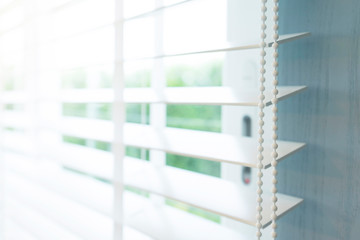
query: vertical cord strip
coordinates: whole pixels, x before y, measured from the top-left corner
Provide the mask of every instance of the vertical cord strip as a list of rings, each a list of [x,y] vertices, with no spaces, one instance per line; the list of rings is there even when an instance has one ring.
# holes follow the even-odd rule
[[[273,9],[274,15],[273,19],[274,23],[273,31],[274,29],[273,41],[274,39],[273,47],[274,51],[273,56],[274,60],[273,65],[273,95],[272,102],[273,106],[272,110],[273,114],[273,130],[272,159],[271,164],[273,169],[272,176],[273,176],[272,181],[273,186],[272,189],[272,213],[271,217],[272,221],[272,238],[276,240],[277,234],[276,230],[277,226],[276,222],[277,218],[276,210],[277,212],[277,200],[278,200],[276,195],[277,191],[277,168],[276,170],[277,163],[277,159],[278,155],[277,150],[278,146],[277,141],[278,136],[277,135],[277,128],[278,130],[277,123],[278,119],[277,114],[278,110],[277,105],[278,101],[277,96],[278,92],[277,88],[278,82],[278,41],[279,37],[278,32],[278,15],[279,9],[278,5],[280,0],[274,0],[274,5]]]
[[[262,235],[261,228],[262,230],[262,222],[261,224],[262,216],[262,209],[263,211],[262,204],[263,201],[262,196],[263,191],[262,188],[263,183],[262,180],[263,174],[262,172],[263,166],[262,162],[263,158],[263,149],[264,151],[263,144],[264,141],[263,136],[264,132],[263,128],[264,124],[264,106],[265,108],[264,101],[265,97],[264,93],[265,87],[264,88],[265,76],[265,71],[266,73],[265,66],[266,63],[265,58],[266,54],[265,49],[266,45],[265,41],[266,35],[265,31],[267,27],[266,24],[266,10],[267,12],[266,4],[267,0],[262,0],[261,12],[262,11],[261,40],[260,47],[261,45],[261,53],[260,51],[261,58],[260,62],[261,66],[260,71],[261,75],[260,80],[260,86],[259,91],[260,89],[259,104],[258,103],[259,111],[259,132],[258,130],[259,135],[258,144],[259,142],[258,149],[258,165],[257,163],[258,171],[258,180],[257,185],[258,183],[257,195],[258,193],[257,201],[258,205],[257,206],[257,225],[256,223],[257,231],[257,239],[260,240]]]

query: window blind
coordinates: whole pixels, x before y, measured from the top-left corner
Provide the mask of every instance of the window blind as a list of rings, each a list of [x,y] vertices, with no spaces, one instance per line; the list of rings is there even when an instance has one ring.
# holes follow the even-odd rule
[[[305,147],[305,143],[276,140],[277,103],[306,90],[306,86],[277,86],[277,46],[306,37],[309,33],[291,33],[277,36],[278,1],[208,0],[135,0],[82,0],[22,1],[14,0],[3,2],[0,9],[1,125],[2,188],[1,211],[3,220],[1,237],[5,239],[147,239],[173,240],[226,239],[266,239],[277,234],[268,232],[271,224],[275,230],[275,220],[289,212],[304,200],[298,197],[278,193],[270,187],[277,182],[274,169],[278,163]],[[249,174],[244,182],[240,181],[243,173]],[[247,128],[243,135],[240,129]]]

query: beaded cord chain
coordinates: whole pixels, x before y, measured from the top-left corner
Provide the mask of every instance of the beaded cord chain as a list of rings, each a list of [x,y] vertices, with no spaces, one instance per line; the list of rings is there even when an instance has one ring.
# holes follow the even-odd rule
[[[277,163],[277,159],[276,161],[278,155],[277,150],[278,146],[277,141],[278,136],[277,135],[277,128],[278,130],[277,123],[278,118],[277,115],[277,110],[278,112],[277,105],[278,101],[277,96],[278,92],[277,88],[278,82],[278,41],[279,37],[278,32],[278,24],[279,0],[274,0],[274,5],[273,9],[274,15],[273,19],[274,23],[273,31],[274,29],[273,41],[274,39],[273,47],[274,51],[273,56],[274,61],[273,64],[273,95],[272,102],[273,106],[272,110],[273,114],[273,130],[272,159],[271,164],[273,169],[272,176],[273,176],[272,181],[273,186],[272,189],[272,213],[271,217],[272,223],[272,238],[276,240],[277,234],[276,230],[277,226],[276,222],[277,218],[276,210],[277,212],[277,195],[276,197],[277,189],[277,168],[276,170]]]
[[[261,53],[260,51],[261,58],[260,62],[261,66],[260,71],[261,75],[260,80],[260,86],[259,91],[260,89],[259,103],[258,108],[259,106],[259,138],[258,143],[259,141],[258,150],[258,165],[257,163],[258,171],[258,183],[257,195],[258,193],[257,202],[257,225],[256,223],[257,231],[257,239],[260,240],[262,235],[261,230],[262,226],[261,222],[262,218],[262,201],[263,203],[262,194],[263,192],[262,187],[263,183],[262,180],[263,174],[262,172],[263,166],[262,162],[263,158],[263,149],[264,151],[263,144],[264,141],[263,136],[264,132],[263,128],[264,124],[264,106],[265,108],[264,101],[265,97],[264,94],[265,86],[264,88],[265,76],[265,63],[266,65],[265,56],[266,54],[265,49],[266,45],[265,40],[266,36],[265,31],[267,27],[266,24],[266,10],[267,12],[266,4],[267,0],[262,0],[262,4],[261,8],[262,14],[262,18],[261,16],[262,22],[261,28],[262,30],[260,47],[261,45]]]

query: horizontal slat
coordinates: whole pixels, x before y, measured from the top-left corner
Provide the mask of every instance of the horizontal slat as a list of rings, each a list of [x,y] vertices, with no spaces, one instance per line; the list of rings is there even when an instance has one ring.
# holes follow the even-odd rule
[[[112,239],[112,223],[111,219],[95,212],[86,207],[64,198],[57,194],[46,190],[12,173],[7,173],[6,178],[6,193],[29,206],[35,211],[48,218],[77,235],[83,238],[96,240],[101,239]]]
[[[176,53],[172,53],[160,55],[156,55],[148,57],[134,58],[125,59],[125,61],[132,61],[143,60],[161,58],[173,57],[190,55],[199,54],[212,53],[221,52],[236,51],[243,50],[260,48],[260,47],[259,43],[248,43],[250,44],[242,45],[235,45],[235,44],[223,46],[218,48],[202,50],[187,52]],[[301,32],[303,33],[299,33],[280,35],[279,38],[278,43],[281,44],[303,38],[311,35],[310,34],[309,32]],[[267,44],[266,42],[266,47],[271,47],[273,44],[273,42],[268,42]]]
[[[69,117],[64,117],[59,121],[59,125],[61,133],[65,135],[74,136],[82,138],[98,140],[100,141],[111,142],[113,138],[113,126],[112,122],[103,120],[99,120],[83,118]]]
[[[259,98],[259,91],[256,89],[250,89],[239,91],[226,87],[200,87],[196,88],[190,87],[174,87],[172,88],[166,88],[162,93],[158,93],[150,88],[132,88],[126,89],[124,94],[125,102],[130,103],[155,103],[178,104],[216,105],[227,105],[250,106],[258,106]],[[282,100],[306,89],[306,86],[293,86],[289,87],[279,87],[278,99]],[[271,105],[271,101],[272,95],[271,91],[265,91],[265,98],[264,102],[267,106]]]
[[[5,153],[3,157],[4,157],[8,169],[26,178],[39,185],[54,191],[76,202],[111,218],[112,218],[112,204],[113,194],[111,185],[99,181],[84,175],[75,174],[67,170],[65,170],[52,162],[40,161],[35,161],[31,158],[19,154]],[[77,161],[76,157],[71,160]],[[86,155],[81,157],[86,159]],[[102,159],[98,159],[100,164],[101,160]]]
[[[124,92],[124,103],[154,103],[177,104],[217,105],[257,106],[259,101],[258,98],[258,89],[249,89],[237,91],[228,87],[170,87],[164,89],[162,93],[158,93],[150,88],[126,88]],[[94,89],[89,90],[65,90],[61,92],[61,101],[71,103],[111,103],[114,99],[113,94],[113,90],[109,89]],[[279,89],[278,99],[282,100],[305,90],[306,86],[281,86],[277,88]],[[266,106],[271,105],[272,94],[270,90],[265,90],[265,102]]]
[[[32,96],[31,99],[39,103],[44,102],[59,102],[57,103],[63,102],[86,103],[92,102],[95,103],[101,103],[103,102],[108,103],[112,102],[114,98],[113,95],[113,90],[108,88],[109,89],[80,89],[60,90],[51,94],[47,93],[47,95],[39,96]],[[30,98],[26,93],[18,91],[19,92],[13,91],[15,92],[3,92],[0,98],[3,104],[12,103],[22,103],[24,104],[28,102]]]
[[[222,238],[230,240],[248,239],[247,237],[241,234],[225,228],[220,225],[182,211],[166,206],[160,206],[152,204],[149,199],[144,198],[128,192],[125,195],[125,206],[126,224],[135,229],[158,240],[195,240],[202,239],[217,240]],[[25,200],[31,202],[31,205],[36,204],[41,204],[41,199],[48,199],[46,195],[50,194],[42,190],[38,191],[35,191],[32,196],[28,196],[22,193],[17,197],[23,196]],[[66,215],[70,210],[73,214],[77,214],[76,208],[67,210],[58,200],[50,203],[46,205],[55,205],[47,210],[51,212],[53,207],[63,210],[60,215]],[[33,189],[33,186],[28,182],[23,181],[22,184],[21,189],[25,187]],[[76,188],[77,183],[69,182],[65,182],[69,188]],[[75,219],[68,219],[68,224],[74,224]],[[135,239],[144,239],[142,238],[131,238],[124,238],[131,240]],[[89,224],[89,232],[94,231]],[[96,228],[101,228],[101,226],[93,226]],[[41,206],[46,209],[49,206]],[[106,238],[97,238],[101,240]],[[87,221],[82,225],[86,225]],[[96,239],[94,237],[88,239]]]
[[[6,216],[12,219],[22,227],[25,231],[30,232],[38,239],[42,239],[65,240],[63,239],[72,240],[80,240],[80,238],[67,231],[43,216],[39,214],[29,207],[22,204],[17,200],[11,197],[7,197],[5,212],[6,210]]]
[[[2,15],[7,12],[18,6],[23,3],[23,0],[13,0],[5,2],[5,5],[2,1],[1,5],[0,10],[0,15]]]
[[[113,102],[114,98],[114,90],[112,89],[82,89],[84,90],[79,89],[75,89],[73,90],[65,90],[61,91],[60,96],[60,101],[62,102],[75,103],[109,103]]]
[[[156,166],[148,162],[127,157],[125,159],[124,172],[124,176],[125,185],[150,192],[203,209],[210,212],[223,216],[254,226],[256,225],[256,194],[255,189],[237,185],[231,182],[217,178],[191,172],[171,167]],[[9,164],[15,165],[13,168],[41,184],[52,188],[71,199],[75,199],[83,204],[111,217],[111,204],[112,194],[110,186],[91,179],[80,177],[71,173],[64,172],[57,168],[42,168],[29,171],[32,168],[23,161],[13,159]],[[302,199],[281,194],[278,194],[278,216],[280,217],[301,203]],[[264,193],[263,197],[264,199],[263,206],[264,210],[262,224],[265,227],[271,223],[271,194]],[[102,168],[101,159],[97,159],[97,167]],[[92,187],[79,192],[79,188],[90,186]],[[71,188],[66,184],[71,183]],[[86,155],[82,157],[88,159]],[[107,177],[111,180],[111,175]]]
[[[180,1],[176,3],[167,5],[161,7],[155,8],[149,11],[142,13],[139,14],[134,16],[129,17],[124,19],[125,22],[140,18],[145,17],[163,10],[170,8],[186,3],[193,1],[195,0],[183,0],[185,1]]]
[[[21,129],[25,129],[31,127],[32,125],[31,119],[30,119],[28,115],[27,116],[24,112],[4,111],[0,114],[2,115],[0,121],[1,126],[4,127],[9,127]]]
[[[73,169],[89,174],[93,176],[111,181],[113,173],[113,157],[112,153],[87,147],[71,144],[62,144],[59,148],[59,152],[54,154],[57,160],[69,168]]]
[[[7,173],[7,190],[10,196],[24,202],[34,210],[63,226],[75,233],[77,233],[85,239],[112,239],[112,219],[98,214],[89,209],[72,201],[82,199],[91,201],[88,189],[85,192],[84,187],[92,188],[92,184],[81,185],[85,183],[76,181],[81,178],[80,176],[69,179],[62,175],[51,176],[51,178],[42,178],[41,186],[49,184],[44,182],[49,181],[53,183],[57,181],[57,187],[61,184],[65,187],[62,188],[70,193],[64,194],[68,197],[76,191],[80,192],[69,200],[55,193],[59,189],[55,188],[50,191],[30,182],[16,174]],[[124,240],[151,240],[151,238],[135,230],[125,226],[124,231]],[[133,215],[143,208],[142,206],[132,204],[138,202],[134,201],[127,201],[128,205],[125,209],[129,209],[128,216]],[[104,186],[111,189],[111,185],[103,183]],[[108,204],[106,208],[111,209],[113,204]],[[100,191],[96,193],[100,195],[105,191]],[[81,194],[85,195],[81,198]],[[60,192],[64,193],[61,189]]]
[[[23,91],[3,91],[0,98],[1,98],[1,103],[25,103],[29,98],[29,96]]]
[[[239,137],[223,134],[189,130],[172,128],[166,128],[162,131],[158,131],[154,128],[145,125],[133,124],[126,124],[125,131],[125,144],[131,146],[149,149],[161,150],[169,153],[204,159],[214,161],[225,162],[242,165],[250,167],[257,167],[257,143],[255,139]],[[305,144],[301,143],[282,141],[278,141],[278,156],[277,160],[279,161],[292,154],[305,146]],[[265,168],[270,167],[272,149],[271,144],[264,143],[264,158],[263,163]]]
[[[124,103],[155,103],[178,104],[218,105],[257,106],[259,101],[258,98],[258,89],[235,90],[228,87],[170,87],[165,89],[161,94],[157,93],[151,88],[126,88],[124,92]],[[109,103],[113,102],[114,98],[112,89],[88,89],[80,90],[63,90],[60,92],[60,96],[53,98],[41,98],[35,99],[39,102],[44,101],[55,101],[71,103]],[[279,93],[277,97],[281,100],[301,92],[308,88],[305,86],[278,86]],[[16,102],[25,102],[25,96],[19,93],[7,94],[2,99],[2,101],[11,103]],[[272,95],[271,91],[265,90],[265,103],[267,106],[271,105],[271,99]]]
[[[5,224],[3,226],[3,233],[4,239],[9,240],[17,240],[21,239],[22,240],[39,240],[31,233],[30,233],[23,228],[23,226],[21,226],[15,222],[11,219],[7,217],[5,220]]]
[[[124,173],[124,177],[125,185],[153,193],[203,209],[207,211],[239,221],[256,227],[256,190],[245,186],[239,186],[231,182],[221,179],[179,169],[171,167],[157,166],[148,162],[132,158],[125,158]],[[7,161],[9,166],[20,174],[44,186],[97,211],[111,217],[111,211],[112,189],[110,184],[106,184],[87,177],[85,177],[62,170],[55,166],[48,165],[33,167],[20,158],[13,157]],[[302,199],[281,194],[278,194],[278,217],[282,216],[302,202]],[[262,223],[264,227],[268,226],[271,222],[271,193],[264,193],[263,196],[263,218]],[[98,161],[98,167],[102,167],[100,158]]]
[[[194,240],[202,239],[217,240],[222,238],[231,240],[249,239],[241,234],[225,228],[220,225],[182,211],[169,207],[156,205],[152,204],[150,200],[128,192],[124,196],[125,200],[125,206],[126,224],[135,229],[155,239],[162,240],[174,239],[175,240]],[[10,182],[11,185],[15,181],[18,183],[14,186],[18,188],[15,195],[19,197],[23,196],[23,199],[32,205],[36,203],[36,210],[42,199],[48,200],[49,193],[38,187],[33,185],[29,182],[17,178],[12,175]],[[46,209],[54,204],[48,211],[54,207],[63,210],[60,215],[65,216],[70,210],[72,214],[77,214],[77,208],[65,209],[61,202],[63,199],[58,197],[55,202],[52,201],[41,208]],[[54,177],[53,178],[60,182],[62,181],[70,188],[81,190],[80,185],[76,182],[64,181],[64,179]],[[22,190],[24,188],[37,189],[31,196],[27,196]],[[69,219],[68,224],[74,224],[75,219]],[[130,238],[125,237],[125,239],[133,240],[134,239],[149,239],[147,238]],[[90,233],[92,230],[90,225],[88,225]],[[99,229],[102,226],[95,226]],[[50,179],[42,179],[45,181]]]
[[[129,227],[125,225],[124,228],[124,240],[154,240],[154,239],[141,232]]]
[[[127,158],[125,166],[125,179],[126,185],[130,186],[161,195],[220,215],[254,226],[256,226],[256,208],[257,204],[256,199],[256,189],[245,186],[240,186],[228,181],[171,167],[157,166],[145,161]],[[278,208],[277,215],[280,217],[301,203],[302,199],[281,194],[278,194],[278,200],[277,204]],[[271,193],[263,193],[263,218],[262,223],[264,227],[268,226],[271,222]]]
[[[161,94],[150,88],[127,88],[124,92],[124,103],[155,103],[175,104],[218,105],[254,106],[258,106],[258,90],[254,89],[250,89],[238,91],[227,87],[172,87],[168,88],[165,88]],[[97,89],[95,90],[62,90],[59,98],[49,98],[37,99],[38,102],[48,102],[55,101],[67,103],[111,103],[114,101],[113,90],[109,89]],[[308,88],[305,86],[281,86],[277,88],[279,92],[278,99],[282,100],[301,92]],[[23,99],[12,97],[9,95],[2,100],[11,103],[22,102]],[[265,99],[264,101],[267,106],[271,105],[271,101],[272,93],[269,91],[265,91]]]
[[[23,134],[22,132],[12,131],[3,131],[1,134],[1,144],[0,148],[3,149],[25,153],[31,155],[35,154],[36,152],[36,147],[35,149],[36,144],[31,137],[31,135],[27,134]]]
[[[170,207],[161,205],[153,204],[148,200],[137,196],[133,194],[127,194],[125,198],[125,202],[135,202],[142,207],[142,210],[127,219],[127,224],[132,227],[158,240],[217,240],[221,239],[232,240],[244,240],[251,239],[251,236],[248,236],[240,231],[238,232],[228,229],[220,225],[177,209]]]
[[[124,131],[124,139],[125,145],[148,149],[159,150],[174,154],[197,158],[200,158],[212,161],[224,162],[257,168],[257,139],[240,137],[224,134],[173,128],[165,128],[162,130],[158,130],[152,127],[146,125],[126,123]],[[62,122],[62,132],[65,134],[79,137],[111,142],[113,138],[112,123],[107,121],[73,118],[64,118]],[[285,141],[278,141],[278,161],[282,160],[288,156],[303,148],[306,144],[302,143]],[[265,168],[270,167],[272,147],[270,143],[265,142],[263,163]]]

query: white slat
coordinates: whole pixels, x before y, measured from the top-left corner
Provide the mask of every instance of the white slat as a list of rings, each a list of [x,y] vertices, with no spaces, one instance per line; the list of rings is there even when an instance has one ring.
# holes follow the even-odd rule
[[[177,6],[178,6],[195,0],[184,0],[182,1],[181,1],[171,4],[156,8],[153,9],[146,12],[140,13],[140,14],[125,18],[124,21],[124,22],[129,21],[140,18],[145,17],[163,10]]]
[[[91,199],[94,195],[84,190],[84,187],[93,188],[93,180],[87,179],[91,182],[77,181],[83,177],[74,175],[71,179],[68,178],[70,173],[63,175],[58,172],[57,175],[43,177],[41,180],[33,178],[29,180],[36,181],[34,184],[21,177],[16,174],[10,173],[7,174],[8,184],[7,188],[10,196],[25,203],[44,217],[47,217],[53,221],[75,233],[77,233],[85,239],[112,239],[112,222],[111,218],[103,216],[94,212],[87,208],[74,202],[74,201],[82,202],[87,207],[95,202]],[[151,240],[153,239],[136,230],[125,226],[124,231],[124,240]],[[131,216],[139,211],[143,207],[140,205],[134,205],[132,201],[128,201],[127,209],[132,210],[127,214]],[[107,188],[111,189],[111,185],[99,182],[97,183],[102,185],[104,189],[98,188],[96,194],[101,195],[107,192]],[[103,211],[107,210],[112,212],[112,204],[102,205],[94,205],[100,207],[104,207]],[[71,199],[70,201],[57,193],[63,194]],[[47,190],[39,185],[47,187],[52,190]],[[61,184],[64,187],[58,188]],[[113,197],[108,199],[112,201]],[[61,238],[64,239],[72,239],[70,238]],[[74,195],[77,190],[79,192]],[[35,224],[38,223],[31,221]]]
[[[242,45],[238,45],[232,44],[223,46],[218,48],[187,52],[176,53],[172,53],[161,55],[157,55],[148,57],[134,58],[125,59],[125,61],[133,61],[151,59],[182,56],[197,54],[212,53],[221,52],[236,51],[243,50],[260,48],[260,47],[259,43],[248,43],[250,44]],[[279,38],[278,43],[281,44],[303,38],[311,35],[310,34],[309,32],[301,32],[303,33],[299,33],[280,35]],[[268,42],[265,47],[271,47],[273,44],[273,42]]]
[[[127,103],[154,103],[177,104],[217,105],[258,106],[258,89],[243,89],[239,91],[226,87],[171,87],[165,89],[161,94],[157,94],[152,88],[126,88],[124,94],[124,101]],[[66,90],[61,92],[61,102],[80,103],[111,103],[113,100],[113,92],[108,89],[100,89],[96,90]],[[278,87],[279,92],[278,99],[282,100],[305,90],[305,86],[285,86],[283,87]],[[271,105],[271,100],[272,94],[269,90],[265,92],[265,102],[266,106]]]
[[[126,218],[126,224],[134,229],[158,240],[166,240],[170,239],[179,240],[197,240],[202,239],[217,240],[222,236],[229,240],[236,239],[248,239],[244,235],[225,228],[220,225],[182,211],[174,209],[171,207],[154,205],[147,199],[128,192],[124,195],[125,201],[124,207]],[[40,207],[42,213],[48,215],[52,215],[55,219],[63,224],[61,218],[67,218],[76,215],[66,225],[76,225],[68,228],[75,228],[81,223],[77,221],[79,217],[78,207],[73,204],[73,206],[68,205],[67,200],[59,196],[53,201],[43,203],[43,200],[48,201],[51,193],[20,178],[13,174],[8,174],[9,178],[9,185],[12,189],[12,195],[18,199],[22,199],[38,211]],[[133,240],[137,239],[146,240],[151,239],[141,234],[130,229],[125,228],[125,239]],[[59,182],[64,181],[68,189],[73,188],[70,192],[77,190],[81,192],[81,186],[77,181],[73,182],[65,181],[57,175],[52,177]],[[100,232],[102,225],[95,226],[89,223],[90,219],[84,221],[82,225],[87,225],[90,236],[86,239],[96,239],[96,237],[90,234],[94,231]],[[28,188],[32,191],[36,189],[31,195],[27,195]],[[84,199],[89,199],[85,192]],[[44,182],[50,179],[41,179]],[[104,237],[97,239],[108,239]],[[55,211],[56,215],[50,212]],[[212,228],[212,232],[207,230]],[[102,194],[101,190],[98,194]]]
[[[9,240],[20,240],[18,239],[25,240],[36,240],[36,239],[32,233],[30,233],[23,228],[23,226],[21,226],[15,222],[11,219],[7,217],[5,220],[3,236],[4,236],[4,239]]]
[[[249,106],[257,106],[259,101],[258,98],[258,89],[244,89],[239,91],[226,87],[175,87],[171,88],[166,88],[164,92],[161,95],[156,93],[152,88],[130,88],[126,89],[124,94],[125,102],[130,103],[154,103],[177,104],[186,104],[209,105],[226,105]],[[289,87],[279,87],[278,99],[282,100],[306,89],[306,86],[293,86]],[[264,102],[267,106],[271,105],[272,92],[268,91],[265,94],[265,98]]]
[[[244,186],[239,186],[232,182],[192,172],[171,167],[157,166],[148,162],[131,158],[127,158],[125,166],[125,181],[126,185],[161,195],[205,210],[223,216],[254,226],[256,226],[256,206],[257,206],[255,189]],[[302,199],[281,194],[277,194],[279,199],[277,203],[278,209],[277,215],[280,217],[301,203]],[[264,227],[268,226],[271,222],[271,193],[264,193],[263,198],[263,218],[262,223]]]
[[[55,158],[65,166],[100,178],[111,180],[113,175],[113,155],[109,152],[104,151],[72,144],[67,144],[65,143],[60,146],[58,153],[55,153]]]
[[[99,120],[83,118],[71,117],[63,117],[59,122],[60,130],[62,134],[72,136],[89,139],[99,140],[100,141],[111,142],[113,138],[113,126],[112,122],[104,120]]]
[[[32,233],[36,239],[45,240],[51,239],[56,240],[65,240],[63,239],[72,240],[80,240],[80,238],[67,231],[43,216],[37,213],[31,208],[26,206],[14,198],[8,197],[5,206],[6,215],[13,220],[22,227],[26,231]]]
[[[159,150],[174,154],[214,161],[232,163],[257,168],[257,144],[256,139],[240,137],[224,134],[173,128],[166,128],[161,131],[147,125],[126,123],[124,133],[124,141],[126,145],[141,148]],[[75,118],[63,118],[62,125],[62,133],[78,137],[110,142],[112,138],[112,126],[110,122],[106,121]],[[278,141],[278,156],[277,160],[279,161],[301,149],[306,145],[303,143],[284,141]],[[264,144],[265,147],[263,164],[266,169],[270,166],[271,156],[271,144]]]
[[[158,166],[145,161],[128,157],[125,159],[124,174],[125,185],[150,192],[191,205],[222,216],[228,217],[241,222],[254,226],[256,225],[256,193],[254,189],[238,186],[232,182],[171,167]],[[112,193],[111,186],[87,177],[83,177],[60,169],[56,166],[46,164],[42,166],[31,166],[35,163],[29,163],[24,159],[14,156],[7,159],[7,164],[15,171],[39,184],[54,190],[63,195],[99,212],[111,217],[111,205]],[[278,194],[278,216],[280,217],[301,203],[302,199],[281,194]],[[271,221],[271,195],[264,193],[264,208],[262,224],[265,228]],[[96,163],[100,169],[102,166],[102,159],[97,159]],[[107,177],[111,180],[111,175]],[[82,166],[79,170],[83,171]]]
[[[90,177],[73,173],[68,170],[65,170],[51,161],[35,161],[31,158],[17,154],[8,153],[3,155],[7,168],[13,172],[25,178],[30,180],[36,184],[43,187],[56,192],[69,199],[109,217],[112,218],[112,201],[113,191],[111,185],[94,179]],[[98,167],[101,167],[101,163],[102,159],[98,159]],[[73,157],[72,159],[76,161]]]
[[[124,240],[154,240],[154,239],[141,232],[129,227],[125,225],[124,228]]]
[[[86,207],[64,198],[62,196],[46,190],[38,185],[33,184],[27,180],[20,177],[12,173],[7,173],[6,178],[7,183],[6,186],[7,195],[17,199],[30,207],[35,211],[48,218],[77,235],[83,238],[91,240],[92,239],[96,240],[101,239],[112,239],[112,223],[111,219],[91,210]]]
[[[152,88],[126,88],[124,94],[124,101],[127,103],[154,103],[177,104],[217,105],[257,106],[258,102],[258,89],[247,89],[237,90],[227,87],[167,87],[161,95],[156,93]],[[58,97],[54,96],[51,98],[39,98],[38,101],[59,101],[67,103],[110,103],[114,101],[113,91],[110,89],[74,89],[72,90],[63,90]],[[305,86],[278,86],[279,93],[278,95],[279,101],[301,92],[308,88]],[[3,97],[2,101],[10,103],[19,102],[23,102],[24,99],[20,97],[18,93],[13,93],[14,95],[9,93]],[[272,93],[269,91],[265,91],[265,101],[266,106],[271,105],[271,101]],[[10,116],[13,113],[9,113],[8,119]],[[25,121],[26,118],[20,118]]]
[[[25,153],[31,155],[35,153],[35,144],[33,140],[32,142],[31,136],[23,134],[23,133],[15,131],[4,131],[3,130],[1,138],[2,136],[1,148],[4,149]]]
[[[1,126],[4,127],[11,127],[21,129],[25,129],[31,127],[32,125],[31,119],[28,118],[30,117],[23,112],[5,111],[4,111],[0,114],[2,114],[0,121]]]
[[[125,208],[129,202],[136,202],[138,206],[142,206],[140,211],[137,212],[131,216],[127,216],[127,224],[133,228],[146,234],[158,240],[217,240],[221,239],[232,240],[246,240],[252,238],[242,233],[233,231],[213,222],[204,219],[174,208],[166,206],[153,204],[147,199],[137,196],[133,194],[127,193],[125,197]]]
[[[114,93],[113,89],[73,89],[71,90],[62,90],[60,94],[60,98],[59,98],[61,102],[78,103],[112,103],[114,99]]]
[[[125,159],[124,174],[125,185],[150,192],[191,205],[222,216],[228,217],[250,225],[255,226],[256,222],[256,201],[256,192],[245,187],[241,187],[231,182],[217,178],[191,172],[171,167],[157,166],[145,161],[128,157]],[[100,213],[104,214],[109,217],[112,217],[112,192],[111,185],[86,177],[63,170],[55,165],[43,163],[36,165],[19,156],[13,155],[6,158],[8,167],[19,174],[41,185]],[[302,199],[281,194],[279,194],[278,209],[278,216],[280,217],[301,203]],[[264,227],[271,223],[270,194],[264,193],[264,205],[263,219],[262,223]],[[101,159],[97,159],[97,167],[102,168]],[[112,176],[108,176],[110,180]]]
[[[29,97],[25,92],[21,91],[7,91],[9,92],[4,91],[3,90],[2,95],[0,98],[2,103],[25,103],[28,99]]]
[[[242,165],[250,167],[257,167],[257,144],[255,140],[251,138],[236,137],[224,134],[198,131],[172,128],[166,128],[162,131],[158,131],[154,128],[145,125],[133,124],[127,124],[125,128],[125,138],[124,140],[127,145],[142,148],[159,150],[174,154],[214,161],[224,162]],[[278,156],[277,160],[279,161],[306,146],[302,143],[279,141]],[[270,166],[271,156],[271,151],[270,144],[264,144],[265,147],[263,164],[266,169]]]

